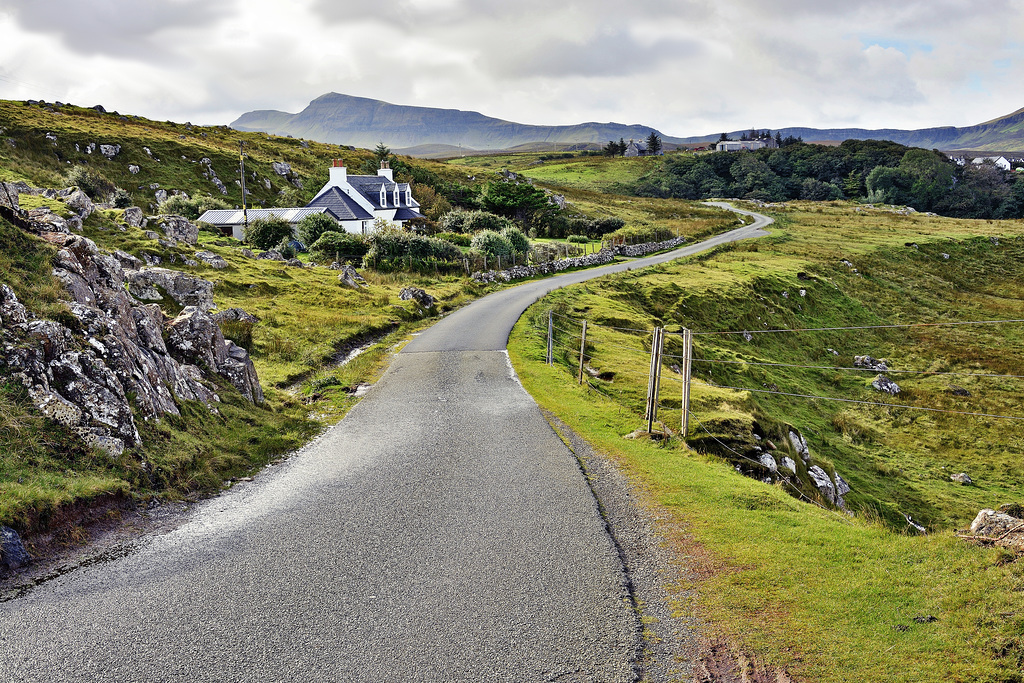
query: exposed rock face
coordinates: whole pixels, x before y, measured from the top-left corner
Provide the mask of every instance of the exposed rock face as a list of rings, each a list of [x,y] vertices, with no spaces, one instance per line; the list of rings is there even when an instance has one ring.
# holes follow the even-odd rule
[[[125,272],[129,292],[137,299],[148,301],[163,301],[164,293],[181,306],[192,306],[204,311],[211,311],[214,307],[212,295],[214,285],[209,281],[191,276],[179,271],[162,268],[150,268],[142,270]]]
[[[854,356],[854,366],[860,368],[866,368],[878,372],[887,372],[889,369],[885,360],[876,359],[868,355]]]
[[[159,215],[153,219],[156,223],[164,232],[167,237],[178,242],[183,242],[191,246],[195,246],[198,241],[198,227],[182,216],[172,215]]]
[[[31,559],[24,546],[17,532],[7,527],[0,527],[0,568],[5,568],[11,570],[17,569],[29,563]]]
[[[195,256],[198,260],[215,269],[223,269],[227,268],[229,264],[220,256],[209,251],[204,250],[196,252]]]
[[[792,430],[789,430],[788,437],[793,448],[799,456],[803,459],[805,463],[809,461],[810,457],[809,448],[805,437]]]
[[[341,271],[338,277],[339,282],[355,289],[360,289],[365,285],[365,281],[357,272],[354,267],[349,264],[345,264],[340,267]],[[332,270],[336,263],[331,266]]]
[[[125,221],[130,227],[141,228],[145,227],[147,221],[141,208],[137,207],[129,207],[124,210],[123,216]]]
[[[230,308],[212,315],[213,319],[219,324],[228,321],[240,321],[255,324],[260,320],[255,316],[240,308]]]
[[[19,210],[19,203],[18,198],[20,189],[16,186],[8,183],[0,182],[0,207],[4,207],[16,212]]]
[[[166,325],[171,343],[164,343],[165,318],[158,305],[139,303],[124,286],[140,276],[139,271],[125,270],[123,264],[136,265],[139,260],[127,254],[103,255],[92,241],[70,234],[57,241],[60,249],[54,260],[54,275],[63,283],[68,294],[68,307],[80,325],[75,331],[58,322],[36,319],[17,299],[11,288],[0,284],[0,367],[27,388],[30,397],[43,414],[77,432],[88,445],[100,447],[115,455],[141,442],[128,397],[132,396],[136,410],[146,419],[179,413],[175,400],[199,400],[211,406],[220,400],[197,363],[203,363],[205,370],[225,377],[248,399],[261,402],[263,395],[248,353],[225,339],[205,308],[186,308],[176,320]],[[164,283],[171,283],[166,291],[177,291],[176,281],[195,281],[205,303],[212,307],[212,284],[169,270]],[[152,271],[141,271],[152,278]]]
[[[851,490],[848,484],[836,473],[835,483],[826,471],[819,466],[816,465],[808,468],[808,475],[815,486],[826,500],[832,504],[842,509],[846,508],[843,496]]]
[[[118,144],[109,145],[107,144],[102,144],[99,146],[102,155],[109,159],[112,159],[119,154],[121,150],[121,146]]]
[[[272,167],[275,173],[283,177],[288,177],[293,172],[289,164],[284,162],[272,162]]]
[[[89,197],[85,193],[80,190],[75,189],[67,194],[63,194],[63,190],[61,195],[65,204],[79,216],[83,220],[89,217],[95,210],[95,205]]]

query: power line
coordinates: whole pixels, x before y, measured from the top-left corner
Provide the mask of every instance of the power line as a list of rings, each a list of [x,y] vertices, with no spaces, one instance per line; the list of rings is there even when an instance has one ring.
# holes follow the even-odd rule
[[[832,401],[891,408],[901,408],[966,416],[973,416],[1024,421],[1024,417],[999,415],[973,412],[960,411],[896,404],[810,395],[767,390],[744,388],[715,384],[708,382],[709,386],[739,391],[747,391],[753,393],[758,393]]]
[[[920,323],[861,326],[809,328],[775,329],[759,330],[755,329],[739,331],[691,332],[694,336],[752,334],[831,331],[843,331],[926,327],[994,324],[1011,323],[1024,323],[1024,319],[1011,319],[1007,320],[969,321],[954,322]]]
[[[870,368],[850,367],[816,366],[793,364],[758,362],[738,360],[739,361],[704,359],[693,358],[692,362],[727,364],[740,364],[770,367],[780,367],[842,371],[881,372],[892,374],[913,374],[943,376],[965,376],[991,378],[1001,378],[1024,379],[1024,375],[1009,375],[961,372],[920,371],[914,370],[899,370],[893,369],[879,370]],[[683,357],[663,354],[667,357],[680,359]]]

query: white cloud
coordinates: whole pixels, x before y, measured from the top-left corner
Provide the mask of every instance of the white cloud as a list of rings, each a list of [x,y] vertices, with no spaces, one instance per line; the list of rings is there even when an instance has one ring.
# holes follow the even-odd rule
[[[1024,76],[1024,46],[1014,33],[1024,22],[1024,0],[991,0],[983,5],[967,0],[783,0],[633,0],[627,9],[618,0],[554,3],[544,0],[401,0],[387,4],[369,0],[123,0],[0,0],[0,97],[57,99],[166,119],[222,124],[251,109],[299,110],[313,98],[331,91],[408,104],[475,110],[491,116],[527,123],[564,124],[595,120],[647,124],[671,135],[692,135],[752,127],[917,127],[972,124],[1020,109],[1019,84]]]

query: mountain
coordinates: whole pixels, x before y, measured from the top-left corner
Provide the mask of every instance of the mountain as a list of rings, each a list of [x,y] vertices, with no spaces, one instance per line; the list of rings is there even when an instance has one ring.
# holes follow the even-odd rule
[[[806,141],[841,141],[849,139],[868,139],[887,140],[908,146],[949,151],[962,150],[1024,153],[1024,107],[1014,113],[977,125],[960,128],[949,126],[913,130],[885,129],[872,130],[855,128],[837,129],[822,129],[799,127],[782,128],[778,131],[784,136],[802,137]],[[720,133],[702,136],[683,138],[683,143],[692,144],[719,140]],[[734,131],[727,135],[736,138],[747,131]]]
[[[451,156],[484,151],[509,150],[517,147],[538,150],[569,149],[574,146],[606,144],[609,140],[646,138],[652,130],[660,134],[667,150],[681,144],[698,144],[716,141],[721,133],[684,138],[667,136],[649,126],[591,122],[568,126],[547,126],[520,124],[486,116],[477,112],[390,104],[382,101],[329,92],[314,100],[301,112],[294,114],[273,110],[259,110],[244,114],[230,125],[239,131],[255,131],[372,149],[381,141],[401,153],[422,157]],[[802,138],[807,141],[840,141],[848,139],[883,139],[910,146],[928,148],[1016,153],[1024,152],[1024,108],[1011,114],[978,125],[960,128],[950,126],[915,130],[842,128],[830,129],[791,127],[779,129],[782,135]],[[735,138],[748,131],[731,131],[728,136]]]
[[[324,142],[373,149],[380,141],[397,150],[427,145],[432,147],[447,145],[454,149],[452,156],[457,156],[460,149],[479,151],[504,150],[530,143],[542,143],[552,146],[578,144],[605,144],[610,140],[646,139],[653,130],[667,143],[678,142],[647,126],[592,122],[566,126],[546,126],[521,124],[485,116],[479,112],[397,105],[377,100],[334,93],[329,93],[315,99],[301,112],[294,114],[272,110],[260,110],[244,114],[229,125],[239,131],[260,131],[283,136],[288,135]]]

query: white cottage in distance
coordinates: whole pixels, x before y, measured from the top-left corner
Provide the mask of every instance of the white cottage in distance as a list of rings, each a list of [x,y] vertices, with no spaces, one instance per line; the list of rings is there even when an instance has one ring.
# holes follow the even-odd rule
[[[388,161],[382,161],[376,176],[349,175],[342,160],[334,160],[327,183],[307,205],[307,209],[323,208],[329,210],[337,219],[346,232],[364,234],[369,232],[375,220],[380,219],[402,227],[408,221],[424,217],[418,210],[420,204],[413,199],[410,183],[395,183]]]
[[[381,219],[401,227],[408,221],[424,217],[418,210],[420,205],[412,196],[410,183],[395,183],[388,161],[383,161],[376,176],[349,175],[342,160],[334,160],[329,172],[329,180],[306,207],[296,208],[248,209],[248,221],[274,216],[287,220],[294,228],[302,218],[312,213],[324,213],[335,219],[346,232],[365,235],[370,232],[375,221]],[[198,220],[212,224],[225,231],[230,229],[236,239],[242,240],[244,220],[242,209],[208,210]]]

